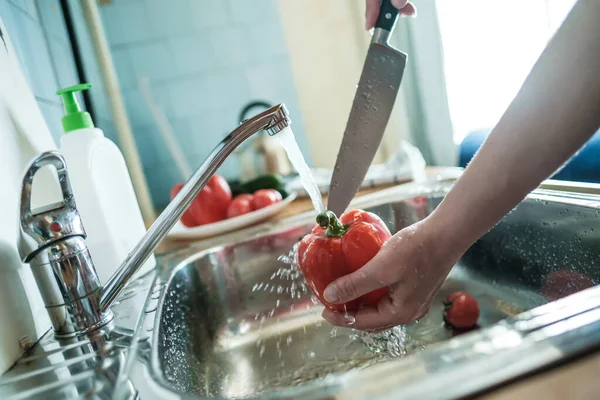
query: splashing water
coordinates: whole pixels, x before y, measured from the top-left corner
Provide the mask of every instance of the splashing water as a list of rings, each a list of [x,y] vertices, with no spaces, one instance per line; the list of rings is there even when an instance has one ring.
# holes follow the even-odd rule
[[[286,127],[276,135],[279,139],[282,146],[286,151],[288,158],[300,176],[301,181],[313,204],[314,209],[319,213],[326,210],[322,198],[321,194],[308,165],[307,165],[295,139],[293,132],[290,127]]]
[[[374,354],[378,354],[390,358],[400,357],[405,355],[409,352],[422,348],[422,344],[410,338],[404,326],[397,326],[390,329],[379,332],[368,332],[352,329],[352,338],[363,342]],[[303,294],[309,291],[308,286],[300,270],[298,262],[298,251],[299,243],[296,243],[288,255],[282,255],[277,259],[287,265],[278,269],[278,271],[271,276],[271,280],[278,279],[284,279],[292,282],[292,287],[298,287]],[[344,319],[346,324],[350,327],[355,324],[356,320],[354,316],[350,314],[344,305]],[[313,305],[318,305],[320,302],[317,297],[313,294],[310,299]],[[337,335],[337,328],[333,328],[330,336],[334,339]],[[318,321],[317,326],[322,325]]]
[[[360,331],[355,331],[355,335],[367,345],[372,352],[385,355],[391,358],[400,357],[406,355],[409,350],[407,346],[408,341],[408,337],[404,326],[397,326],[388,330],[376,333]]]
[[[356,321],[354,316],[350,315],[347,310],[346,305],[344,305],[344,319],[346,324],[350,325],[354,325]]]

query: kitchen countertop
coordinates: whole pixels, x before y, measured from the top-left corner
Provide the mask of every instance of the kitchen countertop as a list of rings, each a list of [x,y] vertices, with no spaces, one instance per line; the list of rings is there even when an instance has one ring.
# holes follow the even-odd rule
[[[600,381],[598,377],[600,373],[600,354],[596,353],[576,360],[562,366],[539,373],[530,377],[502,387],[478,397],[483,400],[527,400],[537,398],[548,400],[595,400],[600,398]]]
[[[590,400],[600,398],[600,382],[597,378],[600,374],[600,354],[596,353],[544,371],[531,376],[508,384],[476,397],[485,400],[501,400],[530,399],[536,397],[548,400],[570,399],[579,400]],[[160,251],[170,251],[183,246],[191,246],[203,248],[209,248],[224,243],[236,241],[243,237],[247,238],[251,236],[259,235],[264,231],[275,226],[288,227],[296,217],[311,210],[312,204],[308,198],[300,198],[291,203],[287,208],[269,222],[217,237],[190,242],[180,241],[174,242],[168,241],[161,247]],[[549,181],[541,187],[554,190],[563,190],[588,193],[599,193],[598,186],[590,187],[569,182]],[[456,179],[463,169],[450,167],[427,167],[427,175],[429,179],[443,181]],[[359,207],[361,198],[391,189],[391,185],[361,191],[357,195]]]

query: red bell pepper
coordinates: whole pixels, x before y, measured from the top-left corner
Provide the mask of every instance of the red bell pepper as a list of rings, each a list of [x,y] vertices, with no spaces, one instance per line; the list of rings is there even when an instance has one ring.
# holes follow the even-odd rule
[[[182,217],[181,222],[188,227],[192,227],[209,224],[223,220],[227,218],[227,210],[232,200],[232,195],[228,182],[223,178],[215,173],[196,197]],[[171,199],[179,192],[183,184],[176,184],[171,191]]]
[[[314,294],[327,308],[337,311],[353,311],[363,304],[376,305],[388,292],[388,288],[378,289],[346,304],[330,304],[323,299],[323,292],[330,283],[343,276],[359,270],[376,255],[382,246],[391,236],[390,232],[384,223],[377,215],[360,210],[352,210],[342,215],[339,220],[332,211],[321,212],[317,217],[317,225],[310,234],[303,238],[298,249],[298,255],[299,265],[309,286]]]

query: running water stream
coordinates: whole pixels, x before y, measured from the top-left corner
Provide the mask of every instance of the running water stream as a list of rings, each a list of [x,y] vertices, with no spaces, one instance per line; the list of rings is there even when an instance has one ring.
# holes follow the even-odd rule
[[[311,199],[314,209],[318,213],[325,211],[325,208],[321,194],[308,165],[307,164],[295,139],[293,132],[289,126],[280,131],[277,135],[283,148],[284,148],[291,163],[298,173],[304,187]]]

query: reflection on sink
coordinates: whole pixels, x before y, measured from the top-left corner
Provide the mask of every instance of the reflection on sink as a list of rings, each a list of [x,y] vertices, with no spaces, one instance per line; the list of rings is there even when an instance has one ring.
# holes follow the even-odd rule
[[[153,345],[154,374],[166,386],[177,392],[212,397],[245,397],[295,387],[335,373],[361,370],[388,360],[385,354],[374,352],[349,329],[332,327],[320,317],[321,307],[312,303],[310,294],[301,289],[302,278],[288,279],[275,273],[286,265],[277,258],[287,253],[311,226],[304,225],[283,232],[198,254],[179,266],[170,277],[158,310]],[[600,271],[593,266],[599,255],[596,237],[600,231],[600,218],[595,208],[578,201],[535,193],[473,246],[458,263],[440,291],[428,316],[419,322],[406,327],[406,354],[426,353],[445,344],[453,336],[442,321],[442,299],[455,290],[466,290],[477,298],[481,307],[480,327],[486,327],[571,293],[587,288],[600,280]],[[426,195],[370,208],[381,217],[393,233],[425,217],[443,199],[443,193]],[[502,339],[518,343],[522,335],[516,331]],[[443,362],[425,358],[431,364]]]

